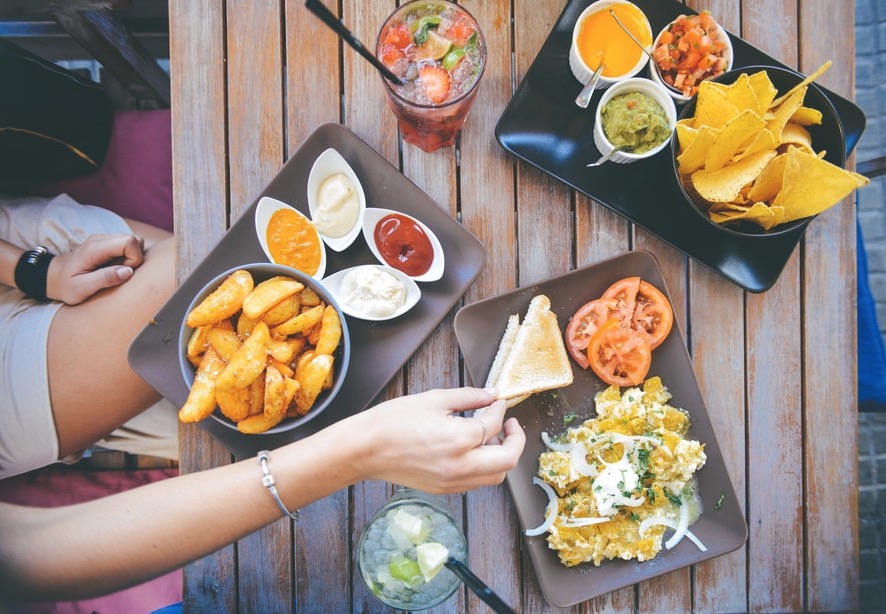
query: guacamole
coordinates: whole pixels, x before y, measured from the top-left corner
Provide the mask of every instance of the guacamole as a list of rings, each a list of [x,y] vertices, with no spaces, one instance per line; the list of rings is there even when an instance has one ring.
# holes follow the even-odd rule
[[[665,113],[660,104],[647,95],[637,92],[614,96],[601,110],[602,125],[605,136],[614,146],[629,149],[632,154],[641,154],[649,151],[667,140],[672,131]]]

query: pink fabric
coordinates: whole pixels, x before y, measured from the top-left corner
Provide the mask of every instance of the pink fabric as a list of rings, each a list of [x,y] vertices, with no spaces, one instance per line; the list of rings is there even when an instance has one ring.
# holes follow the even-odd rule
[[[54,465],[0,481],[0,501],[38,507],[54,507],[92,500],[177,475],[178,469],[154,469],[123,471],[86,471],[62,465]],[[144,614],[182,600],[182,571],[177,570],[146,583],[102,597],[70,602],[39,603],[11,606],[6,610],[11,614],[45,614],[51,613],[66,614],[115,613]]]
[[[34,195],[52,196],[65,192],[80,203],[100,206],[115,212],[122,216],[144,222],[171,231],[173,227],[172,196],[171,120],[170,110],[116,111],[107,155],[100,169],[94,174],[38,187],[33,190]]]

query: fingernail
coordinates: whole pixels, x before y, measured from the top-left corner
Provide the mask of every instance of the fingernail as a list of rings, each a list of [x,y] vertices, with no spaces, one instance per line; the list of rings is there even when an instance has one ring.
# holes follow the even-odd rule
[[[122,266],[117,269],[117,276],[121,281],[125,281],[131,278],[133,274],[133,269],[128,266]]]

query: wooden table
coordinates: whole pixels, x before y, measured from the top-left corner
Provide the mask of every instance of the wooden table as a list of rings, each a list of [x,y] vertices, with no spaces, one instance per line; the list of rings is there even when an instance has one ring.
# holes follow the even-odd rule
[[[652,251],[661,262],[724,455],[751,531],[746,546],[728,555],[599,598],[574,611],[811,611],[853,609],[858,603],[855,268],[855,210],[850,199],[814,220],[775,286],[763,294],[748,294],[605,208],[508,155],[495,141],[494,125],[565,5],[564,0],[465,0],[484,30],[489,50],[487,71],[458,147],[427,154],[399,141],[395,120],[385,106],[381,81],[370,65],[340,41],[296,0],[170,0],[173,141],[178,279],[183,280],[255,198],[305,137],[324,122],[340,122],[366,141],[483,241],[489,252],[488,266],[463,299],[465,305],[638,247]],[[194,612],[335,612],[384,610],[363,586],[354,568],[355,543],[366,522],[394,490],[388,483],[363,483],[302,509],[298,523],[283,520],[186,568],[185,603]],[[725,27],[790,66],[808,73],[830,58],[835,65],[820,82],[850,100],[854,91],[854,3],[825,0],[697,0],[687,3],[695,10],[709,8]],[[503,485],[448,498],[469,537],[472,568],[519,611],[536,613],[551,609],[540,593],[532,567],[521,549],[521,536],[509,494]],[[385,390],[390,395],[465,384],[452,326],[454,310]],[[182,428],[181,470],[191,472],[231,462],[230,453],[198,427]],[[390,1],[341,0],[342,20],[368,45],[395,2]],[[483,603],[462,590],[440,609],[448,611],[484,611]]]

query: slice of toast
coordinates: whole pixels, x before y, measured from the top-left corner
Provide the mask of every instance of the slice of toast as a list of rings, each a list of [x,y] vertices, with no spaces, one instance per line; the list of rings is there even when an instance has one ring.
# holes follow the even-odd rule
[[[502,368],[507,358],[510,353],[520,327],[518,314],[514,314],[509,317],[507,326],[500,342],[486,381],[485,387],[497,387]],[[521,402],[531,395],[525,394],[507,400],[507,407],[510,408]]]
[[[563,341],[556,315],[550,309],[550,301],[546,295],[538,295],[532,299],[523,322],[517,329],[517,333],[505,357],[494,386],[498,389],[499,398],[507,400],[569,385],[573,382],[573,371]]]

